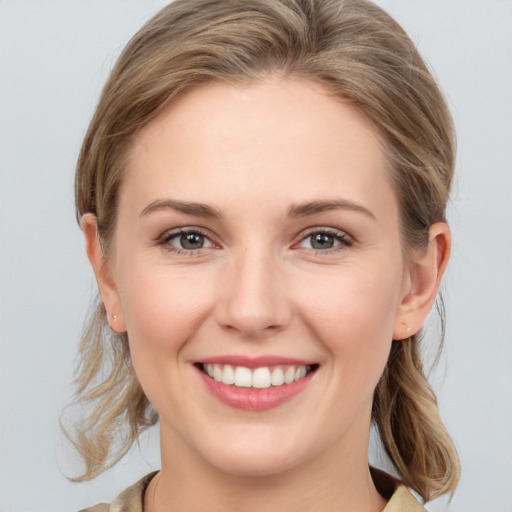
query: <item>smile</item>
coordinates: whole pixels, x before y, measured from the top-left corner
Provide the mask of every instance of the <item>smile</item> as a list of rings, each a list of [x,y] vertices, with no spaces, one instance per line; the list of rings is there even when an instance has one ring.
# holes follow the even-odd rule
[[[229,364],[207,364],[201,363],[199,367],[203,373],[218,382],[227,385],[243,388],[266,389],[272,387],[276,387],[288,385],[303,379],[310,373],[315,370],[318,365],[289,365],[265,366],[254,368],[250,368],[242,366],[236,366]]]
[[[239,356],[221,356],[194,363],[197,372],[210,394],[214,397],[230,407],[247,411],[263,411],[277,407],[302,393],[310,384],[320,365],[315,363],[287,358],[267,356],[256,358],[247,358]]]

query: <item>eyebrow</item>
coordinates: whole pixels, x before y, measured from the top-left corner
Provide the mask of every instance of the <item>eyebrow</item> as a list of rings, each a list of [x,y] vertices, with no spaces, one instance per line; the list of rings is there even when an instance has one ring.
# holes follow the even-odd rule
[[[363,206],[348,200],[338,199],[331,199],[329,200],[318,200],[295,204],[291,204],[288,209],[288,216],[293,217],[303,217],[334,210],[346,210],[361,213],[375,220],[376,219],[372,212]],[[156,211],[170,209],[179,213],[197,216],[207,218],[220,219],[222,216],[220,210],[204,203],[186,202],[170,199],[156,200],[143,209],[140,215],[145,216]]]
[[[374,220],[376,220],[375,215],[369,210],[361,205],[348,200],[338,199],[333,199],[329,200],[323,200],[313,201],[290,205],[288,211],[288,215],[292,217],[302,217],[339,209],[352,211],[364,214]]]
[[[163,200],[156,200],[143,209],[140,216],[145,216],[156,211],[170,209],[179,213],[192,215],[201,217],[218,219],[222,216],[219,210],[203,203],[187,202],[180,201],[169,199]]]

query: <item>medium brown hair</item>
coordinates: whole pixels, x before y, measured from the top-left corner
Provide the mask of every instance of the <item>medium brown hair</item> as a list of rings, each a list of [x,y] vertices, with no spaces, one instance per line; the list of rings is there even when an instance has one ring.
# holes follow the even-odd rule
[[[100,240],[107,256],[115,228],[119,187],[122,182],[126,159],[136,134],[184,90],[209,81],[248,83],[277,72],[285,77],[314,81],[364,114],[382,135],[400,208],[404,249],[418,248],[426,243],[428,229],[433,223],[445,220],[445,211],[454,169],[454,138],[451,117],[438,86],[406,33],[391,17],[373,3],[362,0],[175,0],[141,28],[124,49],[106,84],[83,143],[77,167],[75,187],[77,218],[89,212],[97,216]],[[417,335],[405,341],[394,341],[386,369],[375,391],[373,417],[386,451],[407,484],[426,500],[455,490],[460,475],[457,453],[439,415],[436,398],[425,377],[419,353]],[[126,336],[111,332],[100,299],[89,319],[81,341],[77,374],[77,402],[87,404],[91,411],[70,437],[85,461],[85,472],[78,480],[91,479],[118,461],[143,431],[159,419],[143,392],[132,369]]]

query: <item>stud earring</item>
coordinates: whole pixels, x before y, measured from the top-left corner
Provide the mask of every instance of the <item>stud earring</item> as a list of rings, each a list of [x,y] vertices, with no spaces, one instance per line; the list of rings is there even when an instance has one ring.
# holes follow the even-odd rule
[[[117,315],[112,315],[113,323],[115,324],[117,321]]]

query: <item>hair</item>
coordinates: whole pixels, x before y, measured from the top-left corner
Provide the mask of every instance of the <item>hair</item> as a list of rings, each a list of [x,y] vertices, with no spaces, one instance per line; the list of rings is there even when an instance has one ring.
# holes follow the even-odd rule
[[[402,240],[406,250],[425,246],[431,224],[444,220],[454,168],[455,143],[451,117],[440,90],[409,37],[399,25],[377,5],[363,0],[175,0],[144,25],[126,46],[110,74],[84,140],[77,166],[75,188],[77,217],[90,212],[97,217],[99,237],[106,256],[110,249],[116,222],[118,195],[129,151],[140,129],[153,119],[182,92],[194,86],[213,81],[244,84],[278,73],[285,78],[314,81],[333,95],[354,106],[370,120],[382,136],[401,215]],[[379,431],[384,448],[405,483],[427,501],[443,493],[454,492],[459,479],[460,469],[456,450],[440,418],[436,398],[424,374],[419,353],[419,338],[416,334],[407,340],[393,341],[388,363],[375,391],[372,418]],[[85,461],[85,473],[75,480],[89,480],[116,463],[128,450],[141,432],[158,421],[158,416],[144,394],[132,368],[126,334],[116,334],[109,328],[104,307],[99,298],[83,332],[76,371],[76,401],[89,407],[89,415],[68,436]]]

